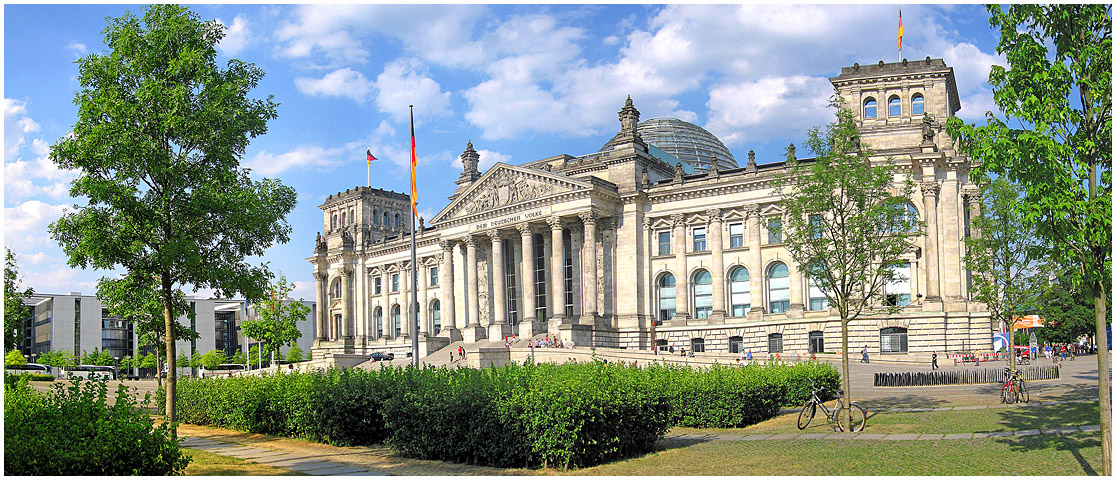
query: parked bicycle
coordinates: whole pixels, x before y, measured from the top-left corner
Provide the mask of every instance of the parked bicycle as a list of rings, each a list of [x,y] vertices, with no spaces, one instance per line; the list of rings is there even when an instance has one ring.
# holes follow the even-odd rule
[[[810,382],[812,387],[811,398],[806,401],[800,413],[797,425],[800,430],[805,429],[814,417],[819,406],[825,414],[827,421],[834,430],[845,431],[840,420],[846,415],[845,408],[841,403],[842,391],[836,391],[836,400],[835,409],[831,412],[820,398],[818,394],[825,391],[826,387],[817,387],[811,378]],[[859,432],[864,429],[866,422],[866,410],[855,403],[850,403],[851,417],[850,432]]]
[[[1009,367],[1005,367],[1004,372],[1004,380],[1001,386],[1001,403],[1013,404],[1017,402],[1029,403],[1029,394],[1023,377],[1022,370],[1013,370]]]

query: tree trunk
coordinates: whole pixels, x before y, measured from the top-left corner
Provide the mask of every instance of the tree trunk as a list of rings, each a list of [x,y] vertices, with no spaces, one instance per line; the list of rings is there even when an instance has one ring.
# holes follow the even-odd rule
[[[170,426],[173,435],[177,436],[176,395],[176,364],[175,340],[173,327],[175,321],[172,315],[172,287],[169,275],[165,273],[161,277],[162,283],[163,305],[164,312],[167,366],[166,398],[166,421]]]
[[[842,422],[846,432],[851,432],[851,419],[852,415],[851,408],[851,379],[849,369],[848,346],[848,324],[849,320],[843,317],[841,321],[842,329],[842,341],[841,345],[842,351],[842,372],[844,384],[844,397],[843,404],[845,408],[845,418],[838,419],[838,422]]]
[[[1009,315],[1007,320],[1007,324],[1009,336],[1008,335],[1009,359],[1009,364],[1012,371],[1016,369],[1015,355],[1014,344],[1014,319]]]
[[[1107,344],[1106,322],[1107,318],[1106,299],[1101,282],[1092,282],[1096,327],[1096,339],[1098,367],[1098,385],[1103,466],[1103,475],[1112,476],[1111,439],[1111,421],[1112,413],[1110,375],[1108,367],[1110,354]]]

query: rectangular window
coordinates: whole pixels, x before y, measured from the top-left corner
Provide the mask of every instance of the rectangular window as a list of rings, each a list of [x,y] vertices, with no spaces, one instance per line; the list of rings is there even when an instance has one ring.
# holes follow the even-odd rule
[[[398,292],[399,290],[399,274],[392,274],[391,279],[391,291],[394,292]]]
[[[378,295],[382,293],[382,279],[378,276],[374,278],[374,292]]]
[[[534,278],[535,310],[535,318],[539,320],[547,319],[546,314],[547,305],[546,300],[546,281],[544,234],[533,234],[534,255]]]
[[[809,296],[809,310],[814,311],[818,311],[827,309],[829,305],[828,298],[823,293],[820,288],[811,282],[810,281],[808,290]]]
[[[693,252],[699,252],[706,250],[706,227],[697,227],[693,229]]]
[[[74,355],[77,356],[81,354],[80,347],[80,338],[81,324],[80,320],[81,308],[81,298],[75,298],[75,306],[74,329]]]
[[[428,269],[429,273],[429,279],[428,286],[435,286],[439,285],[439,270],[437,266],[433,266]]]
[[[744,281],[735,281],[730,284],[730,300],[732,308],[732,316],[737,317],[745,317],[750,309],[750,282],[746,280]]]
[[[662,231],[658,233],[658,255],[669,255],[671,252],[670,243],[670,239],[671,233],[668,231]]]
[[[768,353],[781,353],[783,350],[783,340],[781,334],[772,334],[768,336]]]
[[[734,223],[729,225],[730,248],[742,248],[744,245],[743,223]]]
[[[809,214],[809,224],[811,229],[812,237],[816,239],[821,238],[823,225],[822,224],[822,216],[819,214]]]
[[[814,331],[809,333],[810,353],[824,353],[824,337],[822,331]]]
[[[783,242],[781,218],[776,217],[768,218],[768,244],[775,244]]]
[[[890,306],[905,306],[909,305],[911,300],[910,273],[910,264],[906,261],[893,267],[894,276],[891,282],[885,285],[885,303]]]

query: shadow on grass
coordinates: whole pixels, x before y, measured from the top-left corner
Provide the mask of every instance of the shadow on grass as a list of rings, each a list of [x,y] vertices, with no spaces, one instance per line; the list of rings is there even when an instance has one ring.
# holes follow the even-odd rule
[[[1096,471],[1080,452],[1086,448],[1095,448],[1100,446],[1099,431],[1094,433],[1078,433],[1074,434],[1048,433],[1049,430],[1075,426],[1099,424],[1098,404],[1090,402],[1048,406],[1039,408],[1018,407],[1001,409],[994,413],[1000,417],[1000,423],[1010,430],[1031,430],[1038,429],[1044,431],[1040,435],[1006,438],[998,441],[1009,445],[1012,450],[1025,451],[1040,449],[1052,449],[1069,452],[1079,464],[1087,475],[1097,475]]]
[[[862,401],[854,399],[854,402],[868,410],[870,419],[873,413],[872,410],[894,409],[901,408],[934,408],[946,405],[947,402],[941,399],[910,393],[867,399]]]

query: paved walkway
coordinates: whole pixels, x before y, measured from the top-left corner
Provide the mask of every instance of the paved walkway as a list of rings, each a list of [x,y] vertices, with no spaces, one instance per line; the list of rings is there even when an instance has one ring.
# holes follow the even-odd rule
[[[232,457],[276,467],[280,467],[310,475],[342,475],[349,476],[372,475],[386,475],[347,464],[323,459],[318,456],[307,453],[292,453],[256,447],[249,445],[225,442],[202,436],[193,436],[181,441],[180,445],[184,447],[206,451],[214,454]]]
[[[1099,425],[1086,425],[1048,429],[1036,429],[1028,430],[941,434],[915,434],[845,433],[799,433],[738,435],[726,434],[691,434],[667,435],[663,440],[734,441],[783,440],[830,439],[883,440],[962,440],[1059,434],[1068,434],[1084,432],[1097,432],[1101,429]]]

